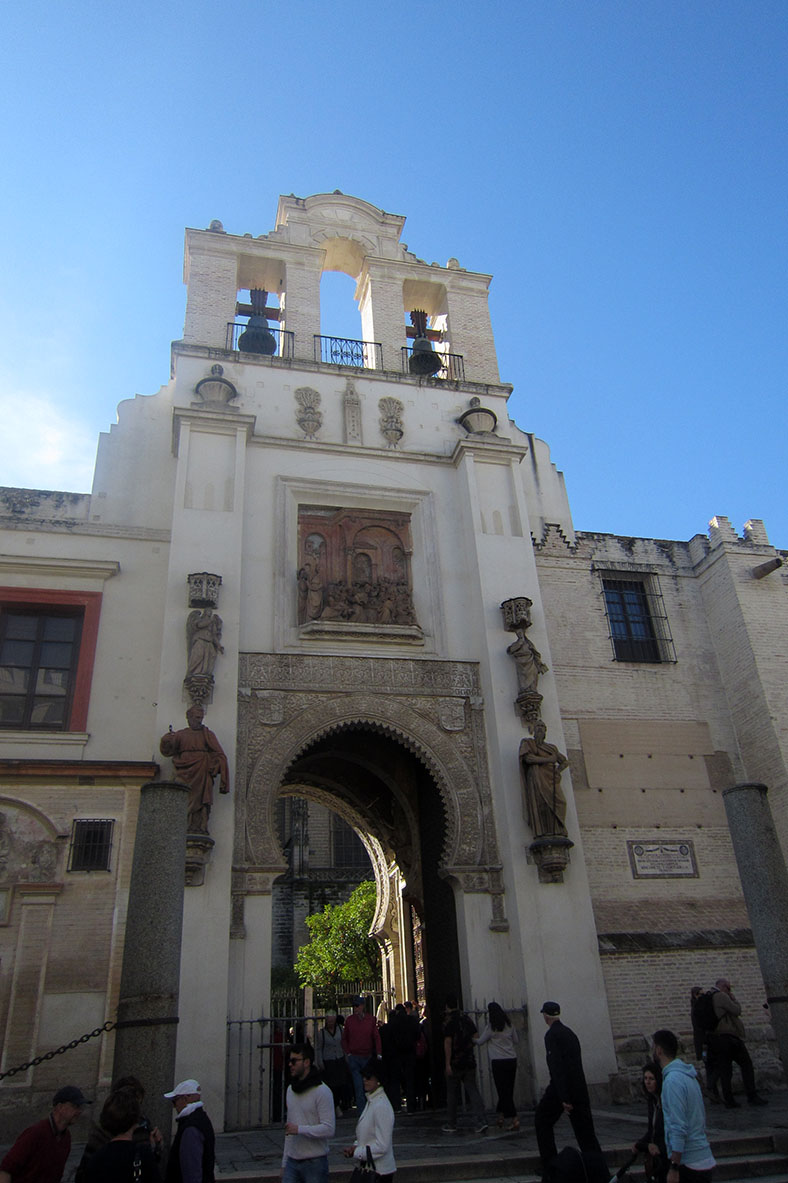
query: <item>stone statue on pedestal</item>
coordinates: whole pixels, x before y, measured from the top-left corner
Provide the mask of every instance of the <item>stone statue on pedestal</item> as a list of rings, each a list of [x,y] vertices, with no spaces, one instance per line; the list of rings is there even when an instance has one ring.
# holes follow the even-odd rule
[[[193,609],[187,619],[187,677],[195,675],[212,676],[218,654],[225,652],[221,643],[222,619],[209,608]]]
[[[216,736],[203,725],[204,711],[201,706],[192,706],[186,713],[188,727],[177,731],[169,730],[160,740],[160,753],[172,759],[178,780],[189,787],[188,818],[188,833],[208,834],[208,820],[213,802],[214,779],[219,776],[219,793],[229,793],[229,778],[227,758]]]
[[[519,750],[519,757],[525,784],[525,795],[528,821],[535,838],[567,836],[565,822],[567,803],[560,784],[562,771],[568,766],[568,758],[554,745],[546,742],[546,725],[540,720],[535,725],[533,738],[522,739]]]

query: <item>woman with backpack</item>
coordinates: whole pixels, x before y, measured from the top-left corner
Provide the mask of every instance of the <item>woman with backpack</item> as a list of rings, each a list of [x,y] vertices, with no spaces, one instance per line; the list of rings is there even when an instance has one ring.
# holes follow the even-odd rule
[[[519,1131],[520,1123],[514,1103],[513,1095],[517,1064],[516,1044],[518,1039],[516,1030],[512,1027],[510,1019],[500,1005],[493,1001],[488,1006],[488,1023],[480,1035],[474,1037],[474,1043],[481,1045],[487,1043],[492,1075],[497,1094],[497,1124],[500,1129],[508,1122],[507,1129],[511,1131]]]

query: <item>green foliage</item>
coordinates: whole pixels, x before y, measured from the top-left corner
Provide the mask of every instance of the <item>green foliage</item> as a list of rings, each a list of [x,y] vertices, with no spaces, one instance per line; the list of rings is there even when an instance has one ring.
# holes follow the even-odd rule
[[[276,967],[271,969],[271,986],[272,992],[297,992],[300,988],[298,977],[293,968],[285,967]]]
[[[362,883],[355,889],[346,903],[338,905],[327,905],[322,912],[306,917],[306,924],[310,933],[310,942],[300,948],[294,968],[302,986],[330,989],[339,981],[380,976],[380,955],[377,942],[368,935],[374,915],[376,903],[376,885],[372,880]]]

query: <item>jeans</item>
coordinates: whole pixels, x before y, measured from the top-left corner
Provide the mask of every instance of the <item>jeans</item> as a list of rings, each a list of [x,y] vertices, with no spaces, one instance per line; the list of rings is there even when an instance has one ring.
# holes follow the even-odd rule
[[[328,1183],[329,1171],[327,1155],[323,1154],[316,1157],[304,1159],[286,1158],[282,1178],[282,1183]]]
[[[366,1096],[363,1085],[363,1080],[361,1071],[370,1058],[368,1056],[348,1055],[347,1060],[348,1066],[351,1074],[358,1113],[360,1115],[364,1109],[366,1104]]]

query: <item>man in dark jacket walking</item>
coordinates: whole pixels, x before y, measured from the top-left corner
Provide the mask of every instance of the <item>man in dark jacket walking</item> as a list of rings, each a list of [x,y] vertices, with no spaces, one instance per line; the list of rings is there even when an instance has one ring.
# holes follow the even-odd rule
[[[560,1021],[560,1005],[553,1001],[546,1001],[541,1010],[548,1028],[545,1037],[546,1058],[550,1081],[536,1109],[535,1128],[542,1167],[543,1181],[549,1180],[551,1160],[557,1155],[553,1128],[564,1112],[568,1115],[581,1153],[600,1152],[600,1146],[595,1134],[588,1090],[584,1074],[580,1044],[576,1034]]]
[[[172,1100],[176,1113],[177,1130],[170,1150],[166,1175],[167,1183],[214,1183],[215,1136],[212,1124],[202,1105],[200,1085],[195,1079],[188,1079],[175,1086],[165,1097]]]

